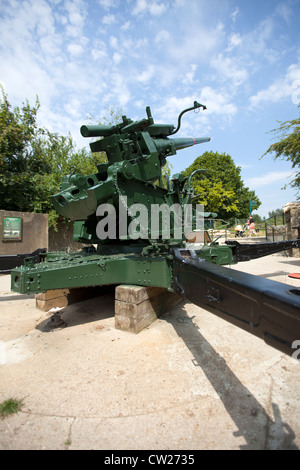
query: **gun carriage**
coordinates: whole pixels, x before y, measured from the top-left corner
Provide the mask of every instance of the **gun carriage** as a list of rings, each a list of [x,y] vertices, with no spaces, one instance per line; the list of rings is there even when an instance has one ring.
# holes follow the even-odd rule
[[[160,287],[176,293],[233,324],[261,338],[268,344],[289,355],[293,354],[292,343],[300,337],[300,289],[234,270],[227,266],[287,249],[300,246],[300,240],[295,240],[258,245],[242,244],[232,240],[223,245],[213,241],[205,242],[197,249],[188,249],[186,242],[188,237],[185,225],[191,230],[195,229],[199,215],[192,204],[194,197],[191,181],[194,173],[188,178],[181,174],[175,174],[165,189],[162,184],[162,169],[166,163],[166,158],[187,147],[208,142],[210,137],[190,138],[173,138],[180,128],[182,115],[188,111],[207,107],[194,101],[193,106],[185,110],[179,115],[177,129],[171,124],[155,124],[149,107],[146,108],[147,118],[135,122],[123,115],[121,123],[113,126],[87,125],[81,127],[81,136],[99,138],[90,144],[91,152],[106,152],[108,162],[97,165],[97,174],[85,175],[73,173],[64,177],[59,192],[52,197],[53,204],[58,213],[74,222],[74,240],[85,245],[79,253],[53,252],[39,254],[39,262],[29,256],[22,266],[11,271],[11,287],[13,291],[28,294],[45,292],[54,289],[86,287],[90,286],[127,284]]]

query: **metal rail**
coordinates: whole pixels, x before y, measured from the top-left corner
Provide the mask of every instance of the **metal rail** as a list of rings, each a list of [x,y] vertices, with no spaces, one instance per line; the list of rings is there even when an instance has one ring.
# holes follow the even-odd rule
[[[221,266],[199,259],[193,250],[174,249],[174,289],[186,299],[238,327],[262,339],[269,345],[286,354],[291,355],[294,351],[292,345],[295,340],[300,340],[300,290],[292,286],[269,280]]]
[[[24,264],[24,260],[29,257],[33,257],[34,263],[36,263],[40,262],[40,254],[47,252],[46,248],[40,248],[30,253],[22,253],[14,255],[0,255],[0,274],[8,274],[16,267],[22,266]]]

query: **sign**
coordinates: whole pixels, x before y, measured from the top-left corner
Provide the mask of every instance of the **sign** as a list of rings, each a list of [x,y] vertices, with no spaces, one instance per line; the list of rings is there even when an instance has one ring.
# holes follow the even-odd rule
[[[249,200],[249,207],[250,215],[252,214],[252,210],[256,208],[257,204],[257,202],[253,201],[250,199]]]
[[[22,241],[22,218],[20,217],[9,217],[3,216],[2,219],[2,241]]]

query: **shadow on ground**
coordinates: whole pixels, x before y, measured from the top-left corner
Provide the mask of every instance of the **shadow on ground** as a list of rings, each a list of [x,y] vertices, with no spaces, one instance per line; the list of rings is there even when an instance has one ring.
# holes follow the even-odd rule
[[[179,306],[176,310],[176,319],[165,316],[166,321],[170,322],[179,336],[183,341],[194,357],[193,361],[194,365],[201,368],[220,398],[226,410],[238,428],[238,432],[234,433],[235,437],[242,436],[248,444],[241,447],[245,450],[262,448],[265,449],[298,450],[294,442],[296,436],[289,424],[282,421],[279,407],[276,403],[272,403],[274,419],[271,418],[262,406],[249,390],[239,379],[228,366],[226,362],[204,337],[200,332],[199,328],[187,314],[184,308]]]
[[[264,449],[299,450],[294,442],[296,435],[288,423],[282,421],[280,410],[276,403],[272,403],[273,420],[260,403],[229,367],[224,359],[212,346],[201,333],[197,324],[187,315],[184,302],[176,307],[169,313],[164,314],[160,319],[169,322],[193,355],[193,364],[197,367],[201,368],[222,402],[226,410],[238,429],[233,435],[237,437],[242,436],[247,443],[240,448],[247,450]],[[89,299],[64,308],[61,312],[61,316],[65,323],[66,328],[114,317],[114,285],[108,293],[107,289],[102,295],[96,295]],[[39,330],[45,332],[53,331],[49,326],[49,317],[35,327]]]

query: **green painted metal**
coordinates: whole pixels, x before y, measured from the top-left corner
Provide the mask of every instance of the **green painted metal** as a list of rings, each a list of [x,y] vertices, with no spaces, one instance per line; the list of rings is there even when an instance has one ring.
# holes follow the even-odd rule
[[[134,122],[123,115],[121,123],[114,126],[82,126],[81,132],[84,137],[101,138],[90,144],[92,152],[106,151],[108,163],[97,165],[97,174],[85,175],[73,173],[64,177],[59,192],[52,197],[56,211],[74,222],[74,241],[90,245],[75,253],[57,252],[39,254],[39,262],[33,257],[25,258],[24,265],[11,270],[11,289],[16,292],[30,294],[56,289],[125,284],[160,287],[176,292],[194,303],[261,338],[279,350],[289,354],[293,354],[293,341],[300,338],[300,289],[236,271],[223,267],[293,247],[300,247],[300,240],[259,245],[241,245],[235,241],[229,241],[224,246],[210,240],[207,232],[204,241],[197,250],[188,249],[186,225],[193,229],[197,223],[197,212],[194,207],[188,214],[189,224],[186,224],[186,208],[191,208],[194,195],[191,181],[196,172],[192,173],[188,179],[180,173],[173,176],[166,188],[162,186],[162,169],[166,162],[166,158],[187,147],[209,141],[209,138],[173,138],[180,128],[182,114],[205,106],[195,102],[193,106],[180,113],[177,128],[170,124],[154,124],[150,108],[146,108],[147,118]],[[154,221],[157,214],[152,208],[163,208],[155,226]],[[218,214],[201,212],[204,217],[214,217]],[[139,232],[132,232],[131,228],[138,222]],[[133,208],[138,206],[138,210],[134,212]]]
[[[169,237],[165,236],[163,226],[166,222],[163,214],[161,223],[153,232],[152,227],[153,217],[152,206],[179,207],[182,217],[186,207],[192,203],[194,196],[191,181],[196,171],[188,178],[181,173],[174,175],[166,188],[161,185],[162,169],[166,162],[166,158],[187,147],[210,141],[209,137],[191,138],[173,138],[180,128],[182,115],[188,111],[206,107],[194,101],[193,106],[180,113],[177,128],[170,124],[155,124],[148,106],[146,110],[147,118],[135,122],[123,115],[121,123],[113,126],[86,125],[81,127],[81,135],[100,139],[89,144],[93,152],[106,151],[108,162],[97,166],[97,174],[83,175],[74,173],[64,176],[59,192],[52,197],[54,206],[58,213],[74,222],[74,241],[91,245],[76,253],[68,253],[62,252],[41,254],[39,264],[31,257],[22,266],[14,269],[11,274],[11,289],[16,292],[32,294],[53,289],[86,287],[90,286],[123,283],[147,286],[164,287],[171,291],[175,291],[176,281],[174,274],[174,249],[184,249],[187,237],[181,224],[179,233],[176,227],[176,214],[170,211],[169,228]],[[203,244],[196,252],[197,256],[205,261],[220,265],[231,265],[237,262],[238,247],[234,245],[220,245],[211,242]],[[112,220],[116,230],[112,237],[99,239],[98,226],[105,220],[104,213],[99,214],[99,207],[104,204],[109,204],[114,211],[107,219],[107,224]],[[145,236],[134,238],[130,234],[130,226],[137,220],[130,209],[137,204],[142,204],[147,210],[147,215],[140,227]],[[191,215],[193,228],[196,216],[194,208]],[[202,213],[204,216],[217,214]]]
[[[135,122],[123,115],[121,123],[113,126],[85,125],[80,128],[83,137],[100,138],[90,144],[92,152],[106,152],[108,162],[97,166],[97,174],[84,175],[74,172],[63,177],[60,191],[52,197],[54,207],[58,213],[74,222],[74,240],[86,244],[92,244],[90,249],[85,248],[79,253],[48,253],[43,255],[40,263],[34,264],[30,259],[21,267],[14,270],[11,276],[11,287],[13,291],[24,293],[44,292],[51,289],[85,287],[95,285],[124,283],[164,287],[173,290],[173,247],[183,247],[186,239],[184,233],[175,232],[175,215],[170,212],[170,237],[165,240],[161,224],[156,231],[151,231],[151,209],[154,205],[171,207],[178,204],[183,214],[185,204],[190,204],[194,195],[191,186],[191,180],[180,174],[175,174],[166,188],[162,186],[162,169],[166,162],[166,158],[185,148],[209,141],[210,137],[190,138],[173,138],[174,134],[179,130],[182,116],[185,112],[206,107],[195,101],[193,106],[183,111],[179,116],[177,129],[171,124],[154,124],[150,107],[146,108],[147,118]],[[115,224],[118,229],[121,225],[122,217],[127,211],[125,230],[117,232],[114,239],[98,239],[97,226],[101,219],[97,211],[101,204],[110,204],[115,210]],[[130,225],[134,219],[131,215],[130,208],[136,203],[141,204],[148,209],[146,224],[147,239],[133,240],[129,233]],[[216,247],[204,249],[208,259],[229,262],[233,260],[230,248],[227,248],[227,256],[215,254]]]
[[[45,261],[31,266],[26,264],[19,269],[15,269],[12,273],[12,285],[15,291],[29,294],[34,293],[43,292],[54,289],[86,287],[90,286],[127,283],[135,285],[164,287],[171,290],[172,278],[172,264],[167,258],[162,256],[144,257],[138,254],[122,254],[105,256],[94,254],[88,254],[76,253],[70,254],[52,253]]]
[[[29,259],[24,265],[13,270],[11,276],[11,286],[13,291],[28,294],[44,292],[54,289],[86,287],[99,285],[120,284],[124,283],[133,285],[162,287],[174,292],[174,263],[172,251],[177,245],[173,245],[168,252],[167,245],[161,253],[149,250],[149,246],[144,245],[145,254],[140,250],[123,246],[123,252],[113,253],[120,250],[119,246],[111,247],[105,255],[90,252],[85,250],[78,253],[67,253],[55,252],[42,255],[43,261],[36,264]],[[219,264],[230,264],[234,263],[231,249],[226,246],[210,246],[196,251],[197,255],[204,260]]]

